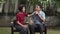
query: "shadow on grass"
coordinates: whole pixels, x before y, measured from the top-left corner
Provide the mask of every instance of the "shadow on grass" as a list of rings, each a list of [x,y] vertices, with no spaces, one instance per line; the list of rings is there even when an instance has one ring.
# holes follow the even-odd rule
[[[48,29],[55,30],[60,30],[60,27],[48,27]]]

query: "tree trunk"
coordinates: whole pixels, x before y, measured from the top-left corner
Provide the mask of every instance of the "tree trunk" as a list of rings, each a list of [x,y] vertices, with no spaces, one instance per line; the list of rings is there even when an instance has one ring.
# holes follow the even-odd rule
[[[18,0],[15,0],[15,8],[14,13],[16,13],[18,5]]]

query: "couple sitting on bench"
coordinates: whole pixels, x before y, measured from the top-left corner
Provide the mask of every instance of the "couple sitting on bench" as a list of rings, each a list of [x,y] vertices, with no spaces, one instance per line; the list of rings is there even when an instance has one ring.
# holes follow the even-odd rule
[[[45,14],[42,10],[42,6],[38,4],[36,4],[35,9],[35,11],[31,14],[26,14],[26,12],[24,11],[26,11],[24,6],[22,4],[18,6],[19,11],[16,16],[16,22],[15,27],[18,31],[19,29],[19,34],[28,34],[28,28],[30,30],[30,34],[35,34],[35,28],[37,27],[39,30],[40,34],[43,34],[43,32],[45,24]],[[25,25],[25,17],[27,16],[32,18],[28,18],[30,19],[29,25]]]

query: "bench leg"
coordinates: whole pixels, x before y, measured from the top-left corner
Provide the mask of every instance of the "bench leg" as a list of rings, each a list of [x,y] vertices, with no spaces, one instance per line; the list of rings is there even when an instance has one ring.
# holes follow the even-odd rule
[[[45,29],[44,34],[47,34],[47,27],[45,27]]]
[[[13,27],[11,27],[11,34],[14,34],[13,29]]]
[[[11,34],[14,34],[14,32],[11,32]]]

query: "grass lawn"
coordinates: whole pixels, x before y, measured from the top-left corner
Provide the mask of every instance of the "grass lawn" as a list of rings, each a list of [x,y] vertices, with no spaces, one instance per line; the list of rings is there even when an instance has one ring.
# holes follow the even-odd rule
[[[0,27],[0,34],[11,34],[11,28],[7,27]],[[54,29],[48,29],[47,32],[47,34],[60,34],[60,30]],[[18,34],[18,32],[15,32],[15,34]],[[38,34],[40,33],[35,33]],[[60,29],[60,28],[59,27],[59,29]]]

